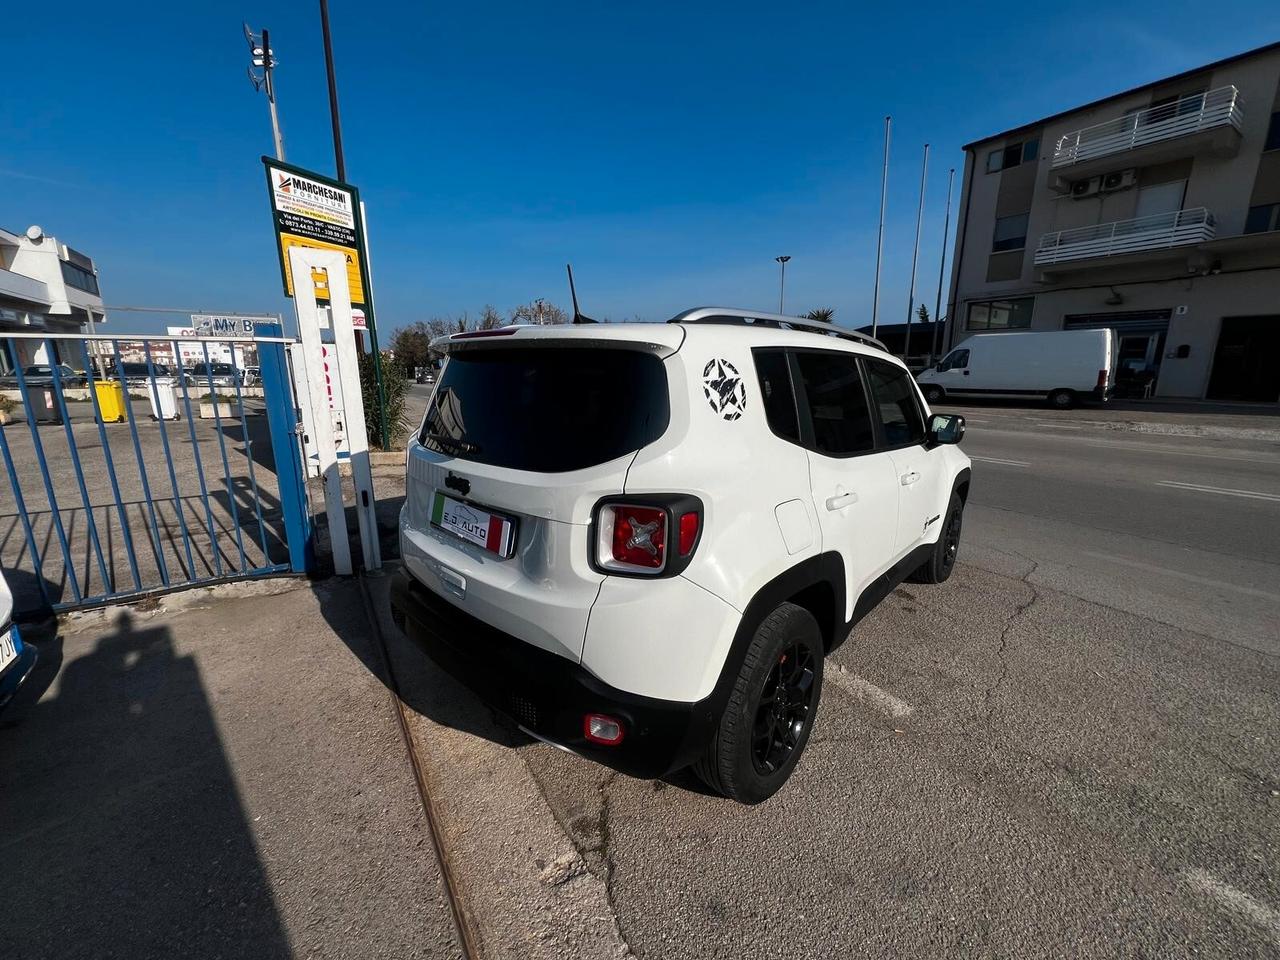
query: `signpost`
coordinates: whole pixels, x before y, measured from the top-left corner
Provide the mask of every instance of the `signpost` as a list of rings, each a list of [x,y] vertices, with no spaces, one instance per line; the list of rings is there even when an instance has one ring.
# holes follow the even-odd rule
[[[297,249],[325,250],[342,254],[345,264],[348,297],[355,327],[369,332],[377,377],[381,442],[384,449],[389,446],[373,298],[369,279],[367,242],[364,233],[363,211],[357,188],[265,156],[261,158],[265,166],[285,296],[296,297],[290,251]]]

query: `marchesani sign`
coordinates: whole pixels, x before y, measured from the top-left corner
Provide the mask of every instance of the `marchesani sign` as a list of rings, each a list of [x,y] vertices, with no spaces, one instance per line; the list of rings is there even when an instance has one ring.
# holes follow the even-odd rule
[[[299,247],[338,251],[346,257],[348,282],[353,312],[362,318],[366,302],[360,257],[361,241],[358,192],[354,187],[280,162],[264,156],[285,293],[289,297],[295,295],[288,250]]]

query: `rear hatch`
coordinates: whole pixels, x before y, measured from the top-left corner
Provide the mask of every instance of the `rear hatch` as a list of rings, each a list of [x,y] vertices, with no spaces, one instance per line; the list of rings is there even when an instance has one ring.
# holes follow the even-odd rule
[[[587,534],[593,508],[602,497],[621,493],[635,452],[664,435],[671,416],[664,358],[676,350],[684,334],[679,328],[626,326],[606,328],[509,328],[437,342],[449,355],[420,430],[409,449],[406,504],[402,519],[402,554],[410,571],[439,594],[476,617],[535,646],[580,661],[588,614],[603,578],[589,563]]]

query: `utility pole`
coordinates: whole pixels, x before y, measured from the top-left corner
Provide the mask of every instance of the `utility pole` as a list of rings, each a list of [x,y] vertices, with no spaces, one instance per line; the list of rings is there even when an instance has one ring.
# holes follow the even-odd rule
[[[273,82],[273,71],[277,63],[269,43],[269,31],[264,28],[260,37],[252,32],[246,22],[243,26],[245,36],[251,51],[251,65],[248,69],[248,76],[256,91],[265,91],[268,100],[273,133],[276,160],[285,161],[284,144],[279,122]]]
[[[779,309],[779,314],[784,314],[785,278],[785,270],[787,262],[792,258],[788,255],[783,255],[774,258],[781,266],[780,290]]]
[[[940,306],[942,292],[949,228],[949,218],[955,171],[952,167],[949,171],[948,190],[940,260],[938,285],[934,319],[935,324],[929,358],[930,367],[934,364],[938,349],[938,338],[941,325]]]
[[[319,1],[327,77],[337,178],[341,182],[346,183],[345,166],[342,143],[337,87],[334,66],[327,0]]]
[[[888,174],[891,128],[891,116],[885,116],[885,127],[884,156],[882,174],[882,185],[875,276],[873,292],[873,339],[878,333],[878,321],[879,291],[884,233],[884,226],[887,197],[887,178]]]
[[[907,314],[907,324],[905,333],[903,357],[905,363],[909,355],[911,328],[910,328],[914,306],[914,300],[918,258],[927,173],[927,166],[929,151],[929,144],[925,143],[923,152],[922,171],[913,256],[910,285],[909,304]]]

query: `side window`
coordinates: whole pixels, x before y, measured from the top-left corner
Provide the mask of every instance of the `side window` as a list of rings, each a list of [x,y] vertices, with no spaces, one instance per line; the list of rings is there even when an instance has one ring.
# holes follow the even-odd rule
[[[938,365],[938,370],[943,371],[954,369],[961,369],[968,366],[969,356],[969,349],[952,350]]]
[[[813,432],[815,450],[833,456],[842,456],[871,451],[874,447],[874,430],[867,404],[856,355],[848,353],[824,352],[796,353]]]
[[[924,422],[910,374],[904,369],[880,360],[867,359],[872,392],[884,432],[886,446],[895,447],[925,442]]]
[[[800,437],[795,400],[785,350],[753,350],[755,366],[760,383],[761,398],[768,424],[773,433],[780,437],[798,443]]]

